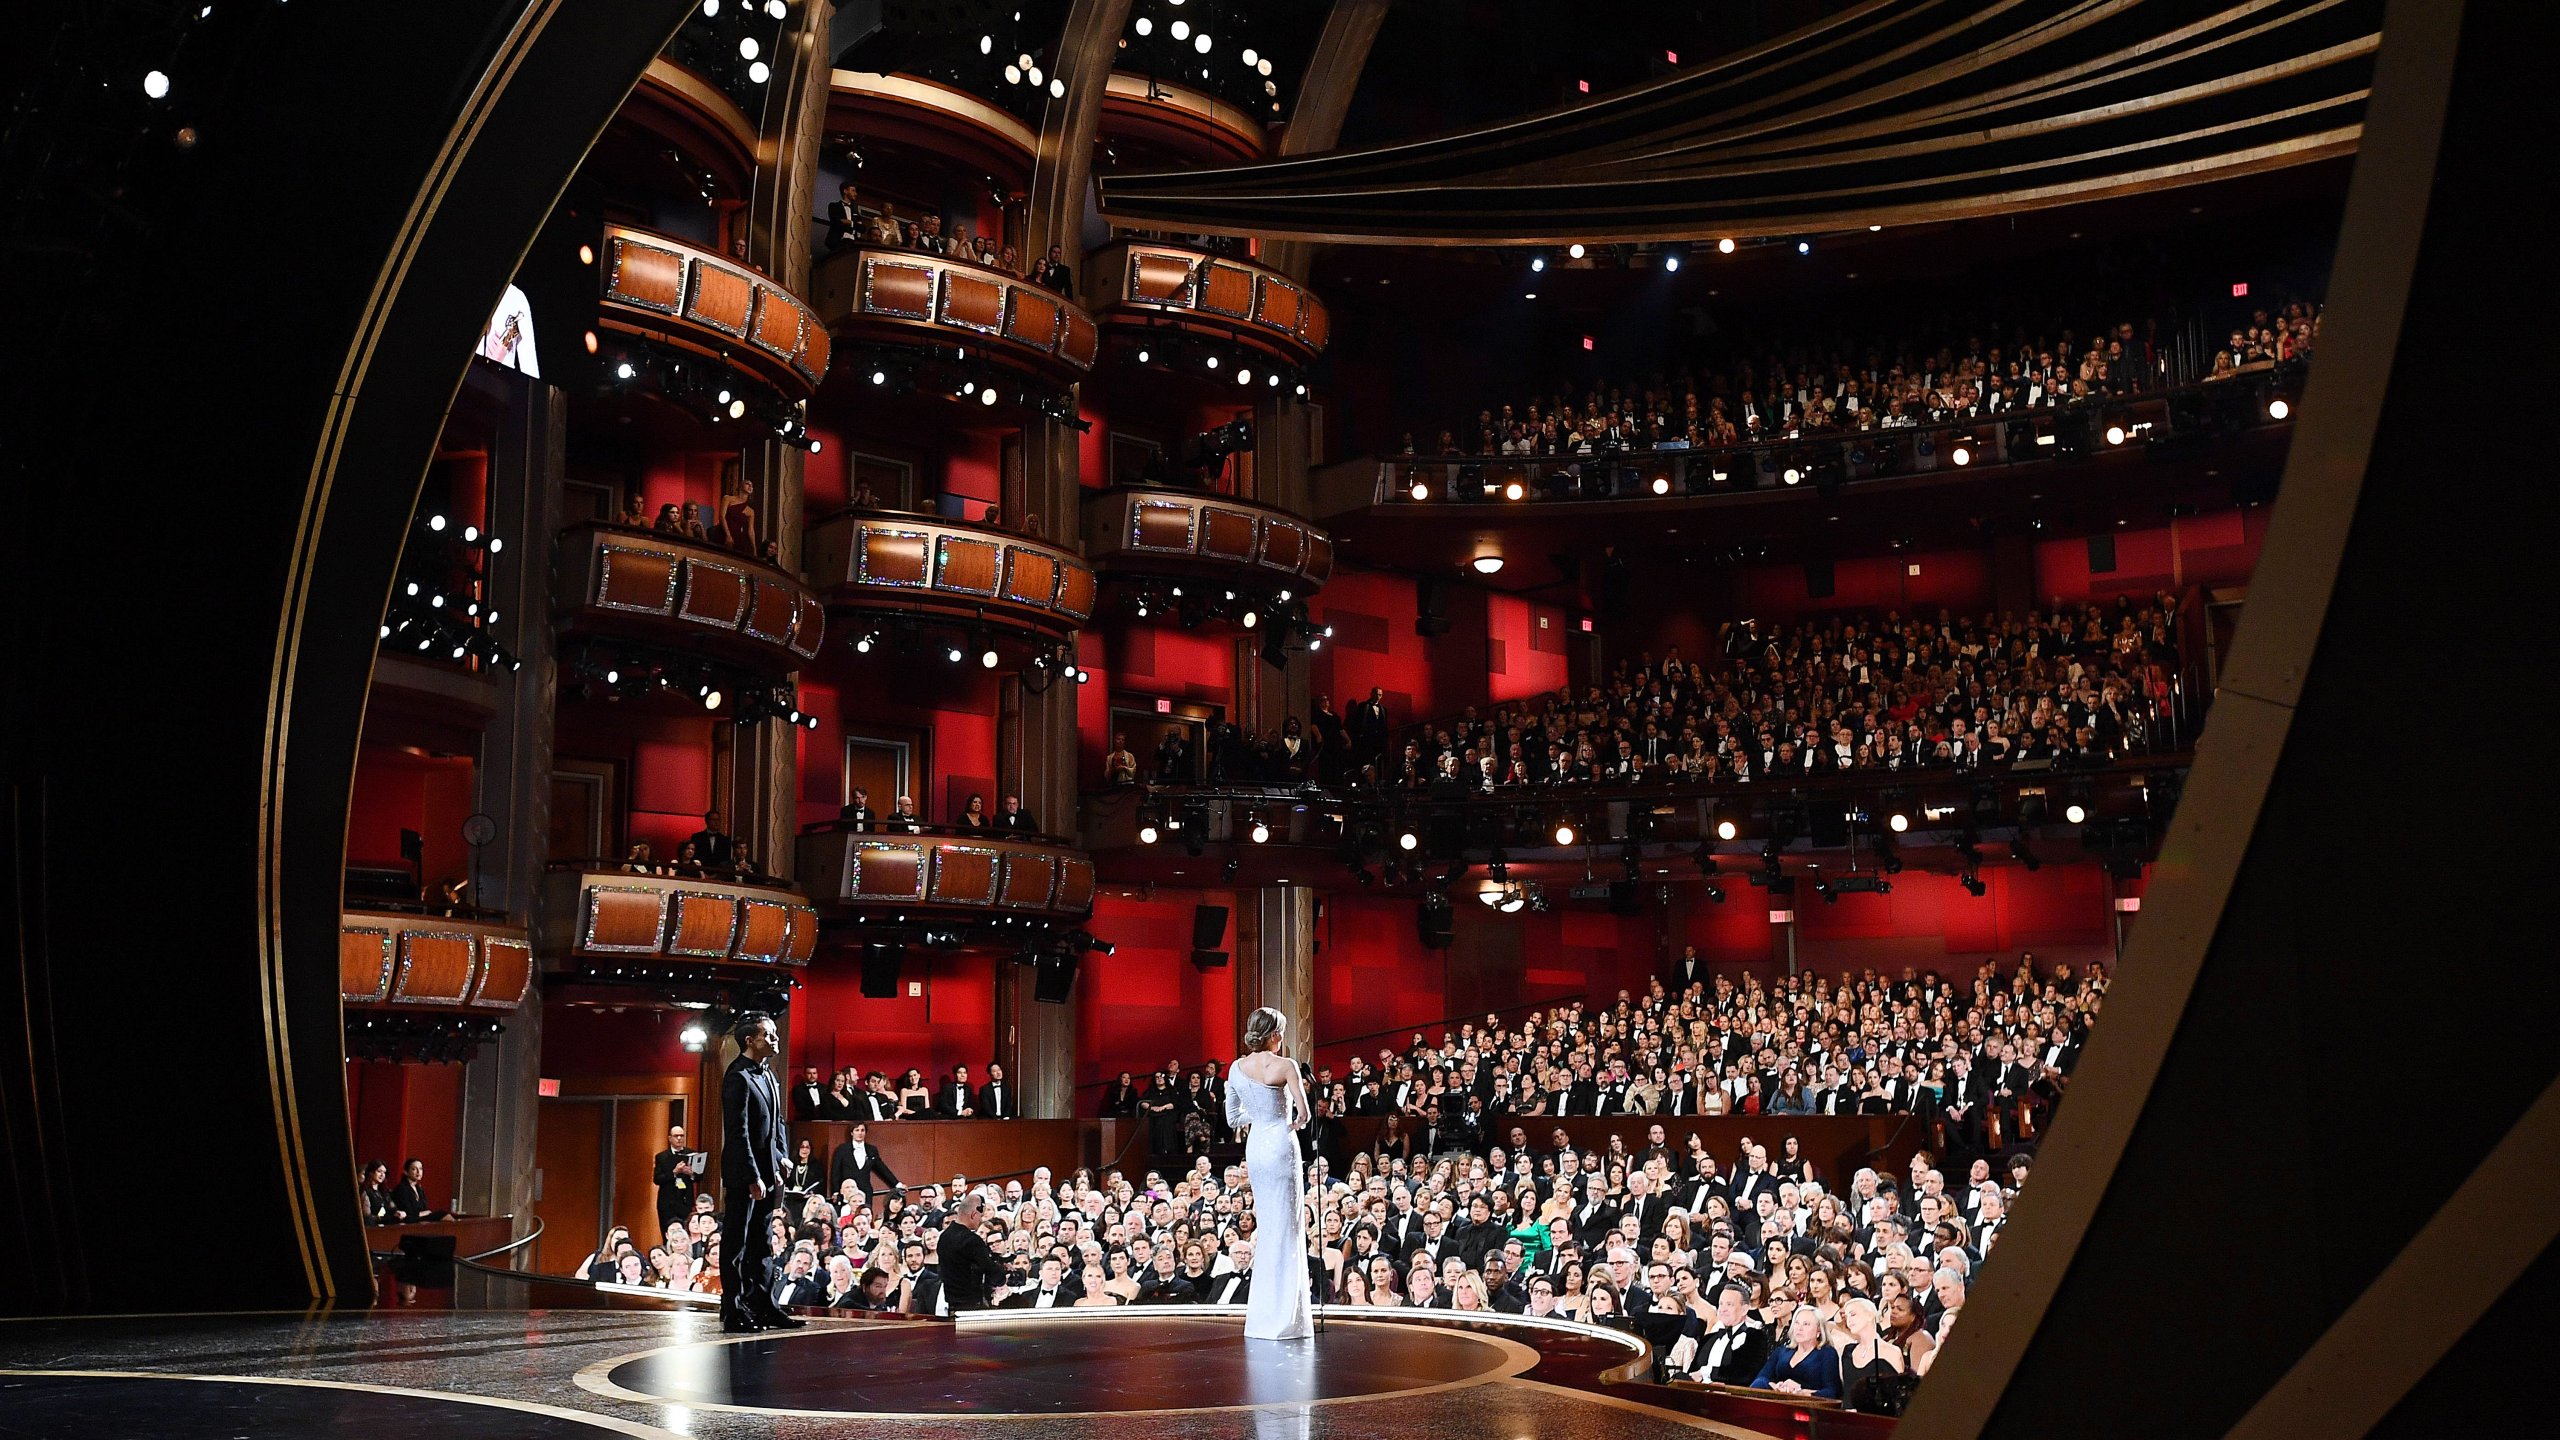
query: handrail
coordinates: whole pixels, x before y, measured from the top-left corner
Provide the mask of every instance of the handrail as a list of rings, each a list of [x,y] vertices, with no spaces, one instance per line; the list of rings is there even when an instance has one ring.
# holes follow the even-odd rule
[[[492,1256],[510,1253],[538,1240],[544,1232],[547,1222],[537,1214],[534,1229],[525,1236],[506,1245],[473,1255],[457,1258],[465,1262],[478,1262]]]
[[[1461,1023],[1471,1023],[1481,1018],[1480,1014],[1472,1012],[1464,1015],[1452,1015],[1437,1020],[1393,1027],[1337,1040],[1329,1039],[1319,1041],[1315,1048],[1320,1049],[1340,1045],[1353,1045],[1367,1041],[1434,1027],[1448,1028]],[[1515,1013],[1550,1010],[1560,1006],[1588,1001],[1590,994],[1586,991],[1542,1001],[1492,1009],[1481,1013],[1502,1017]]]
[[[796,832],[802,836],[833,833],[876,835],[915,835],[921,837],[1008,841],[1070,849],[1078,848],[1075,841],[1046,831],[1020,832],[1001,829],[991,823],[980,828],[896,817],[885,813],[876,813],[870,822],[860,823],[842,819],[809,822]]]
[[[2237,394],[2246,382],[2298,383],[2309,362],[2270,363],[2180,387],[2009,410],[1970,418],[1932,420],[1866,429],[1766,436],[1723,446],[1603,449],[1541,455],[1462,454],[1381,455],[1373,504],[1449,505],[1529,503],[1583,503],[1740,493],[1755,487],[1738,479],[1762,463],[1800,473],[1782,486],[1857,485],[1914,474],[1911,469],[1873,464],[1872,473],[1823,476],[1808,474],[1815,465],[1872,463],[1893,447],[1985,437],[1963,463],[1952,460],[1952,443],[1941,474],[1970,465],[1999,465],[2051,458],[2060,448],[2057,430],[2064,422],[2087,422],[2089,451],[2110,449],[2094,427],[2108,415],[2125,411],[2130,432],[2136,409],[2167,417],[2172,401]],[[1453,483],[1505,468],[1522,493],[1455,497],[1432,479]],[[1603,472],[1613,494],[1545,494],[1546,482],[1569,477],[1582,490],[1586,465]],[[2001,455],[1996,440],[2016,423],[2037,431],[2026,455]],[[1623,472],[1668,466],[1637,491],[1614,493],[1618,480],[1639,478]],[[1421,469],[1437,469],[1442,475],[1424,478],[1425,496],[1410,497],[1405,477]],[[2273,428],[2290,422],[2268,419],[2248,428]],[[1864,447],[1870,461],[1851,460],[1858,447]]]
[[[509,926],[522,924],[507,911],[486,909],[462,903],[445,904],[440,902],[395,900],[363,897],[341,901],[343,913],[395,915],[435,919],[451,919],[474,923]]]
[[[557,859],[546,861],[545,873],[603,873],[630,874],[672,879],[693,879],[756,888],[795,891],[794,882],[786,878],[732,867],[706,865],[699,862],[682,862],[669,858],[652,858],[645,868],[634,868],[638,863],[625,858],[600,856]]]
[[[798,588],[807,589],[807,583],[801,576],[766,559],[761,554],[736,549],[723,538],[662,529],[653,524],[635,525],[616,519],[592,519],[563,526],[561,532],[563,536],[586,530],[600,531],[705,549],[715,553],[726,563],[735,563],[789,583]]]

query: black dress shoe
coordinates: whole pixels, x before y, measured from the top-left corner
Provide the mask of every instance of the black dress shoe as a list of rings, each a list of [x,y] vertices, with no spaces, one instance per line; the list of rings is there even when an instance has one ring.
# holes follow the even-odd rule
[[[789,1329],[806,1328],[808,1321],[777,1307],[756,1311],[757,1326],[761,1329]]]
[[[724,1334],[747,1334],[760,1333],[768,1327],[746,1314],[725,1312],[721,1315],[721,1329]]]

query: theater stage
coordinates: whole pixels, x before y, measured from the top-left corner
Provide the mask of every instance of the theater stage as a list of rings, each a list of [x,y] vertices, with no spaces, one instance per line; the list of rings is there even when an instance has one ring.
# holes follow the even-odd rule
[[[1586,1327],[1365,1315],[1306,1342],[1243,1342],[1240,1313],[1213,1307],[1140,1310],[988,1313],[959,1322],[813,1320],[805,1330],[732,1338],[701,1310],[593,1308],[34,1320],[0,1323],[0,1438],[75,1440],[130,1433],[189,1440],[356,1434],[379,1440],[470,1435],[485,1440],[556,1440],[592,1436],[1004,1436],[1058,1440],[1231,1436],[1406,1440],[1464,1425],[1464,1433],[1553,1439],[1756,1433],[1647,1404],[1607,1377],[1639,1356],[1632,1340]]]

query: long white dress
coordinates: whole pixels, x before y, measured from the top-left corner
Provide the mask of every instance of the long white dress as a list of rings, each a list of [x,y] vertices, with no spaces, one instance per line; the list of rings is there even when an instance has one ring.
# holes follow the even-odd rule
[[[1297,1339],[1311,1335],[1311,1316],[1300,1148],[1290,1121],[1288,1091],[1230,1072],[1227,1095],[1227,1118],[1231,1128],[1247,1130],[1245,1158],[1256,1220],[1254,1271],[1244,1331],[1248,1339]]]

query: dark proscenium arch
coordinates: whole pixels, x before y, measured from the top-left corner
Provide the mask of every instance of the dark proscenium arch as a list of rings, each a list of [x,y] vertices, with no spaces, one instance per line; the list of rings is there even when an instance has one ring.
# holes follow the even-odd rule
[[[199,135],[181,162],[134,166],[115,247],[44,372],[19,443],[41,476],[11,573],[9,944],[1,961],[0,1248],[0,1310],[20,1312],[370,1303],[370,1267],[354,1198],[335,960],[347,803],[379,618],[426,465],[484,319],[578,163],[688,10],[690,0],[442,0],[435,5],[274,7],[214,74],[202,46],[171,61],[170,101]],[[219,1224],[220,1261],[155,1285],[139,1215],[166,1216]]]

